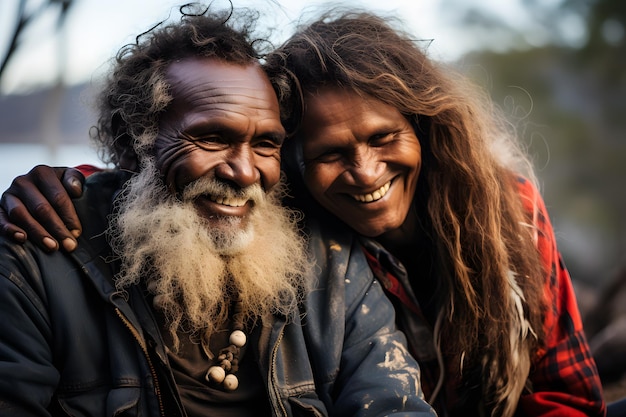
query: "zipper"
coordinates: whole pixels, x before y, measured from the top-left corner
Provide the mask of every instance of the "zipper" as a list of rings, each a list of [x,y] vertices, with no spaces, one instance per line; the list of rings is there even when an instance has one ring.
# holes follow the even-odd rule
[[[136,329],[117,307],[115,309],[116,313],[137,341],[143,352],[146,358],[154,383],[155,394],[157,398],[161,417],[165,417],[165,412],[164,407],[161,396],[161,392],[157,375],[154,365],[151,359],[144,339],[139,333]]]
[[[272,349],[270,364],[270,370],[269,375],[270,379],[269,384],[272,388],[274,395],[275,410],[278,409],[281,411],[283,416],[288,416],[287,411],[283,404],[275,383],[273,382],[277,379],[275,374],[276,366],[276,358],[278,350],[279,345],[282,340],[284,332],[283,331],[284,327],[282,327],[280,333]]]

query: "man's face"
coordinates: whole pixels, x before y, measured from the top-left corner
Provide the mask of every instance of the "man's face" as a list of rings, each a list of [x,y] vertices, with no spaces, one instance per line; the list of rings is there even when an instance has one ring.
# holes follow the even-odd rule
[[[262,317],[273,312],[292,313],[300,284],[307,262],[303,241],[291,219],[290,212],[280,204],[277,184],[280,179],[280,148],[286,134],[280,122],[277,99],[264,73],[257,65],[239,66],[213,59],[195,58],[172,63],[166,73],[173,101],[161,116],[158,134],[153,149],[143,154],[142,170],[130,179],[119,201],[120,208],[111,231],[113,248],[121,258],[123,272],[116,277],[116,285],[126,287],[142,280],[150,280],[158,307],[168,319],[169,333],[176,341],[181,328],[209,334],[222,326],[233,288],[238,288],[242,301],[242,314],[246,317]],[[145,277],[146,268],[155,273]]]
[[[280,148],[286,135],[280,121],[277,98],[265,74],[258,65],[241,66],[211,58],[189,58],[170,64],[166,75],[171,87],[172,102],[162,117],[154,149],[157,166],[169,190],[180,197],[187,185],[198,179],[212,179],[225,186],[225,191],[204,191],[193,197],[193,203],[199,215],[213,225],[224,220],[245,226],[248,216],[254,208],[254,202],[241,191],[251,186],[260,187],[266,192],[278,183],[280,176]]]

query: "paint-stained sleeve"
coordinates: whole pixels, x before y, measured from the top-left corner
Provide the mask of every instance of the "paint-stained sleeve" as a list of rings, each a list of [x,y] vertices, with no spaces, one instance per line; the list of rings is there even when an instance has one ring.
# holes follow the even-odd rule
[[[339,416],[435,416],[435,412],[424,400],[421,388],[418,363],[408,353],[405,336],[395,328],[395,314],[392,304],[385,295],[381,286],[374,278],[358,240],[353,237],[348,238],[333,233],[331,238],[322,238],[316,254],[324,259],[319,263],[322,279],[316,294],[318,307],[323,305],[327,312],[317,311],[323,319],[311,325],[318,326],[319,338],[325,341],[318,347],[326,350],[325,370],[327,374],[329,394],[329,414]]]

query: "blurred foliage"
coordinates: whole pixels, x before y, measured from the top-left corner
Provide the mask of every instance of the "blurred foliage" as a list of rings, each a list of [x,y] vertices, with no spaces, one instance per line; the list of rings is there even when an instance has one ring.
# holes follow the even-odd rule
[[[574,280],[595,284],[605,284],[626,259],[626,193],[622,184],[626,179],[626,31],[626,0],[519,0],[523,6],[518,10],[508,3],[508,16],[496,13],[504,8],[460,0],[441,0],[444,13],[458,25],[463,41],[469,40],[482,49],[464,57],[459,65],[490,93],[517,128],[521,139],[533,157],[546,203],[556,230],[559,246]],[[62,26],[68,10],[76,0],[18,0],[18,4],[14,34],[0,68],[0,72],[20,42],[23,30],[40,16],[44,9],[59,10],[57,30]]]
[[[626,194],[623,183],[626,179],[626,53],[626,3],[622,0],[566,0],[549,8],[541,0],[524,0],[526,11],[538,25],[536,29],[550,36],[543,46],[533,46],[526,44],[523,37],[501,20],[485,14],[483,9],[467,10],[461,23],[471,32],[479,26],[484,34],[485,25],[498,36],[511,32],[506,38],[510,44],[505,52],[480,51],[468,55],[459,63],[464,71],[484,86],[518,129],[519,136],[533,157],[542,187],[542,191],[556,230],[560,248],[573,278],[596,286],[607,283],[626,259]],[[559,20],[573,17],[584,23],[581,42],[573,46],[568,41],[567,24],[559,24]]]
[[[15,20],[15,25],[11,33],[9,42],[6,46],[6,51],[0,62],[0,77],[1,77],[13,55],[20,45],[21,37],[28,26],[32,25],[47,9],[59,7],[59,12],[56,29],[59,30],[64,25],[68,11],[75,0],[48,0],[40,4],[36,4],[31,7],[29,0],[19,0],[17,4]]]

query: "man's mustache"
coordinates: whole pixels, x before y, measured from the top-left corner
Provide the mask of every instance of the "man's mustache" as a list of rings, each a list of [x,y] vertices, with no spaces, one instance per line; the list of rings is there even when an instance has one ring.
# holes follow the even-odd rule
[[[266,198],[265,190],[258,184],[254,184],[250,186],[242,188],[236,188],[230,184],[211,178],[202,177],[185,186],[181,195],[183,202],[191,202],[197,198],[203,196],[212,197],[212,199],[220,198],[228,200],[235,199],[239,199],[248,200],[254,204],[265,202]]]

